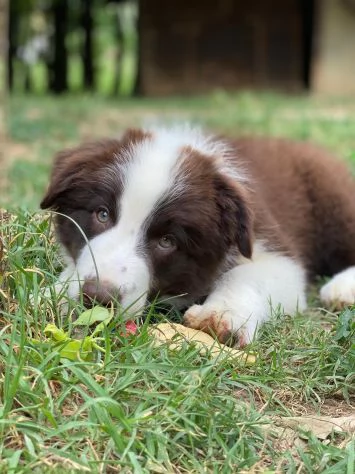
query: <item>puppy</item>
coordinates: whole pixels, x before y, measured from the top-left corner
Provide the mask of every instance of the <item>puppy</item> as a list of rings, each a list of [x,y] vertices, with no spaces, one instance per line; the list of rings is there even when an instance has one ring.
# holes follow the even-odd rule
[[[351,304],[355,303],[355,183],[345,165],[313,145],[285,140],[259,138],[226,140],[205,134],[199,128],[174,127],[143,130],[129,130],[119,139],[108,139],[60,152],[56,158],[48,190],[41,204],[42,209],[56,209],[56,232],[65,252],[66,267],[59,280],[67,283],[69,296],[76,299],[83,292],[85,299],[105,304],[114,299],[130,312],[141,311],[147,302],[159,297],[184,310],[184,322],[188,326],[216,334],[221,343],[233,338],[240,347],[248,343],[258,327],[277,305],[289,314],[306,308],[306,283],[317,275],[334,276],[321,290],[320,295],[324,303]]]

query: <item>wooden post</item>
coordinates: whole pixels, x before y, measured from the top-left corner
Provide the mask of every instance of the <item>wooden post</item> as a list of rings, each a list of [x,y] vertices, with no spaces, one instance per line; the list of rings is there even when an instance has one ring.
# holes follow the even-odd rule
[[[6,141],[7,131],[6,122],[7,100],[7,73],[6,75],[7,67],[8,43],[8,22],[9,4],[8,0],[0,0],[0,204],[2,200],[1,197],[5,182],[5,170],[6,148]]]
[[[8,37],[7,39],[8,25],[8,0],[0,0],[0,289],[2,282],[1,275],[3,272],[4,251],[3,246],[3,231],[2,227],[3,221],[3,211],[1,210],[2,194],[5,182],[5,159],[6,149],[5,151],[6,143],[6,109],[7,87],[7,77],[6,73],[7,63]]]

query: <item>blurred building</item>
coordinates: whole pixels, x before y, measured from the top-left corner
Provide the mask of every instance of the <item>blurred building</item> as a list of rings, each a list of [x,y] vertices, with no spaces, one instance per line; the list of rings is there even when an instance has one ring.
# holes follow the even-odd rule
[[[294,91],[311,90],[324,92],[347,93],[355,92],[355,0],[148,0],[140,0],[139,37],[139,67],[138,92],[147,95],[158,95],[200,93],[219,88],[232,90],[246,88]]]
[[[343,94],[355,94],[355,0],[319,0],[318,10],[319,22],[318,27],[314,33],[315,39],[315,44],[314,53],[312,59],[312,80],[311,85],[313,90],[317,92]]]

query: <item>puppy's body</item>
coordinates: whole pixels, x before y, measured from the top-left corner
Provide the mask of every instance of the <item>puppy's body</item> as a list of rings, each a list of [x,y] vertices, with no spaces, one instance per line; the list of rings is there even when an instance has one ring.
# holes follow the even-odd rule
[[[355,219],[354,181],[343,164],[312,145],[272,139],[243,139],[227,142],[205,135],[201,131],[187,128],[128,131],[121,140],[109,140],[63,152],[56,160],[49,189],[42,203],[43,208],[53,208],[77,221],[89,240],[88,244],[71,220],[57,216],[57,231],[69,259],[61,280],[69,280],[69,294],[77,298],[82,284],[84,293],[104,303],[114,296],[132,311],[140,310],[147,300],[157,297],[168,298],[178,307],[186,307],[185,324],[213,332],[224,342],[233,332],[241,345],[249,341],[258,325],[270,314],[271,306],[281,305],[288,314],[305,307],[305,289],[307,280],[317,275],[331,275],[348,269],[329,282],[320,293],[326,302],[354,303],[355,297]]]
[[[317,275],[330,276],[355,263],[355,181],[344,163],[327,154],[324,150],[310,144],[271,139],[248,139],[236,141],[238,152],[247,159],[256,203],[256,233],[263,233],[262,227],[265,223],[265,215],[269,220],[269,227],[276,229],[277,237],[285,243],[285,247],[302,262],[311,278]],[[276,238],[273,234],[271,241]]]

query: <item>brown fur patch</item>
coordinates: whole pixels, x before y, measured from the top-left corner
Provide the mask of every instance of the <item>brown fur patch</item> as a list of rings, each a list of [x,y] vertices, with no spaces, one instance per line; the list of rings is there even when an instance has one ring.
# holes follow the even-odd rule
[[[320,275],[331,275],[355,263],[355,182],[345,164],[331,156],[323,149],[307,143],[300,143],[279,139],[259,139],[251,138],[235,140],[235,146],[248,167],[252,182],[255,214],[255,234],[257,238],[266,238],[268,244],[273,244],[275,234],[291,254],[301,259],[311,276]],[[265,234],[265,225],[268,221],[267,227],[274,232]]]
[[[180,189],[178,195],[172,198],[169,194],[158,204],[146,233],[147,248],[154,248],[153,242],[161,235],[172,234],[177,238],[178,247],[175,253],[162,257],[150,251],[151,266],[154,277],[151,293],[175,296],[183,294],[189,294],[188,302],[193,302],[208,294],[219,274],[228,254],[235,249],[246,258],[250,258],[252,253],[253,232],[252,215],[246,191],[238,183],[233,182],[218,172],[212,159],[190,148],[185,148],[182,152],[178,165],[178,171],[171,189]]]

